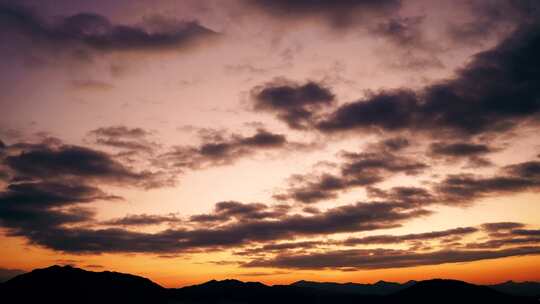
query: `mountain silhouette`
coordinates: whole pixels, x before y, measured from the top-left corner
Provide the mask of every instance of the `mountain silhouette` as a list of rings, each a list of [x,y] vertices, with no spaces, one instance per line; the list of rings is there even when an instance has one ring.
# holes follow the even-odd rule
[[[257,282],[244,282],[236,280],[209,281],[202,284],[178,288],[164,288],[148,279],[138,276],[108,271],[94,272],[68,266],[52,266],[47,268],[34,270],[0,284],[0,294],[2,303],[124,303],[189,303],[193,304],[200,303],[325,303],[340,304],[357,303],[454,303],[458,302],[471,303],[538,303],[538,295],[533,291],[540,283],[518,283],[510,282],[489,286],[481,286],[454,280],[442,280],[410,281],[403,284],[380,281],[374,284],[341,283],[300,281],[287,285],[276,285],[270,286]]]
[[[7,303],[128,303],[165,303],[166,289],[148,279],[133,275],[107,271],[101,272],[93,272],[69,266],[54,266],[35,270],[15,277],[0,285],[0,290],[3,298],[8,299]]]
[[[456,303],[460,301],[465,301],[468,303],[530,303],[533,299],[518,298],[514,296],[502,293],[488,287],[475,285],[460,281],[452,280],[435,279],[418,282],[412,286],[397,292],[389,296],[389,299],[407,303]]]
[[[518,282],[508,281],[500,284],[490,285],[487,286],[500,292],[501,292],[513,295],[524,296],[536,297],[540,298],[540,282]]]
[[[177,289],[172,292],[172,298],[182,303],[186,302],[193,303],[356,303],[359,299],[366,300],[378,300],[378,297],[370,296],[352,296],[348,293],[342,293],[333,291],[302,287],[291,285],[280,285],[268,286],[260,283],[252,282],[244,282],[233,280],[228,280],[218,281],[212,280],[212,281],[199,285],[185,287]]]
[[[403,284],[391,282],[379,281],[374,284],[344,283],[322,282],[317,282],[301,280],[290,285],[294,286],[303,287],[336,292],[343,293],[367,295],[387,295],[396,292],[414,285],[417,281],[409,281]]]

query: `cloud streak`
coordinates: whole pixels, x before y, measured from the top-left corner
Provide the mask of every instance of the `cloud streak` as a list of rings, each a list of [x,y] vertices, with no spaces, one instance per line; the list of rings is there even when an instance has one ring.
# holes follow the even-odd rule
[[[143,25],[131,25],[115,24],[102,15],[90,13],[80,13],[51,20],[47,20],[28,8],[19,5],[1,4],[0,9],[0,21],[5,33],[22,36],[37,46],[44,46],[50,48],[61,46],[74,49],[83,48],[96,52],[129,51],[152,51],[177,50],[190,47],[199,40],[206,39],[216,36],[215,32],[201,25],[195,21],[188,22],[168,19],[157,16],[147,19]]]
[[[215,248],[229,248],[257,242],[267,242],[302,236],[315,236],[345,232],[355,232],[397,227],[404,221],[429,214],[427,210],[406,208],[400,204],[386,203],[358,203],[332,208],[315,215],[307,216],[292,214],[262,205],[244,204],[233,202],[225,202],[217,205],[214,215],[224,217],[214,224],[214,228],[206,228],[206,223],[199,218],[191,218],[193,224],[203,223],[192,228],[183,227],[165,230],[155,233],[145,233],[115,228],[104,229],[68,228],[61,226],[65,221],[52,225],[45,223],[41,224],[39,231],[25,229],[13,222],[12,228],[18,231],[18,235],[24,235],[33,243],[52,249],[66,252],[79,253],[132,252],[160,253],[171,252],[187,252]],[[76,204],[72,201],[66,201],[66,205]],[[50,210],[45,210],[44,215],[48,215]]]
[[[300,255],[286,255],[278,256],[272,259],[264,260],[255,260],[241,265],[244,267],[266,267],[296,269],[346,269],[365,270],[408,267],[428,265],[438,265],[448,263],[458,263],[517,256],[531,255],[540,254],[540,247],[519,247],[510,249],[496,250],[492,251],[488,250],[443,250],[425,253],[412,252],[405,250],[382,249],[364,250],[342,250]]]

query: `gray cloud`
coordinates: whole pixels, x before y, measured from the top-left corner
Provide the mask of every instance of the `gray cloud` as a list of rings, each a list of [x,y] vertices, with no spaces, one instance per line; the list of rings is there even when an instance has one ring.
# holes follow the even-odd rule
[[[272,112],[276,113],[278,118],[283,121],[290,127],[294,129],[303,129],[307,127],[307,123],[314,119],[314,118],[322,108],[326,107],[334,103],[334,95],[329,89],[320,84],[310,81],[304,84],[299,84],[289,81],[280,79],[257,87],[251,90],[251,95],[254,102],[254,110]]]
[[[440,182],[436,184],[435,189],[439,201],[451,203],[469,203],[479,198],[504,193],[512,193],[525,191],[536,190],[540,187],[540,162],[534,161],[529,161],[504,167],[499,174],[489,177],[480,176],[471,174],[456,174],[448,176]]]
[[[356,245],[379,244],[395,244],[400,243],[406,241],[414,241],[425,240],[438,239],[453,236],[462,236],[474,233],[478,231],[478,229],[474,227],[460,227],[439,231],[435,231],[423,233],[410,234],[402,235],[380,235],[370,236],[359,238],[349,238],[344,241],[344,245]]]
[[[276,214],[277,217],[250,218],[242,216],[235,216],[235,220],[218,223],[212,228],[206,228],[206,225],[190,229],[184,228],[170,229],[155,233],[145,233],[116,228],[104,229],[67,228],[56,225],[40,225],[40,230],[26,230],[19,227],[19,234],[28,238],[32,243],[56,250],[75,253],[134,252],[161,253],[168,252],[186,252],[202,250],[212,248],[227,248],[257,242],[266,242],[293,238],[297,236],[313,236],[346,232],[364,231],[395,227],[399,226],[403,221],[421,216],[428,215],[428,211],[420,209],[410,209],[400,204],[382,203],[359,203],[332,208],[316,215],[306,216],[291,214]],[[234,210],[245,209],[253,209],[252,205],[241,206],[236,202]],[[232,213],[237,215],[239,210]]]
[[[103,127],[95,129],[89,132],[88,135],[92,142],[99,145],[120,149],[134,153],[143,152],[150,153],[154,153],[159,146],[157,143],[153,142],[148,139],[152,132],[139,128],[129,128],[125,126],[118,125],[118,126]]]
[[[499,149],[492,147],[487,144],[483,144],[463,141],[443,142],[439,141],[431,144],[429,148],[429,155],[434,158],[442,158],[449,162],[454,162],[462,160],[466,160],[471,167],[480,167],[492,165],[492,162],[485,157],[486,156],[491,153],[499,151]]]
[[[272,133],[264,129],[257,129],[256,133],[250,136],[246,136],[235,134],[228,136],[224,136],[218,133],[213,132],[209,135],[201,136],[202,143],[196,146],[177,146],[159,156],[157,161],[164,166],[170,167],[196,169],[211,166],[217,166],[230,164],[243,157],[251,156],[262,150],[285,149],[289,147],[299,148],[301,144],[294,143],[287,141],[286,135]]]
[[[262,259],[256,260],[243,264],[244,267],[268,267],[298,269],[329,269],[352,268],[358,270],[382,269],[389,268],[411,267],[425,265],[437,265],[447,263],[457,263],[516,256],[540,254],[540,247],[520,247],[500,250],[443,250],[424,253],[420,253],[404,250],[382,249],[376,249],[364,250],[366,249],[328,251],[320,253],[281,255],[271,259]]]
[[[130,128],[125,126],[119,125],[115,125],[117,126],[101,127],[93,130],[88,133],[99,136],[110,137],[141,138],[146,137],[152,133],[142,128]]]
[[[518,228],[523,228],[525,225],[523,223],[513,222],[494,222],[492,223],[486,223],[481,226],[483,229],[489,232],[498,232],[502,230],[505,231]]]
[[[485,144],[480,144],[465,142],[453,142],[449,143],[443,142],[438,142],[431,144],[430,149],[432,154],[438,155],[454,157],[464,157],[482,155],[493,152],[492,148]]]
[[[39,231],[45,231],[55,227],[59,227],[65,224],[71,224],[92,221],[94,214],[91,210],[82,208],[77,205],[102,200],[119,200],[119,197],[108,195],[98,188],[74,182],[68,183],[34,182],[24,183],[10,184],[4,191],[0,192],[0,224],[8,229],[9,234],[23,236],[28,236]]]
[[[312,203],[337,197],[338,193],[357,187],[373,185],[383,181],[387,178],[399,173],[403,173],[409,175],[416,175],[427,169],[428,165],[412,158],[399,155],[391,151],[403,148],[404,142],[383,141],[366,152],[357,153],[349,152],[342,152],[341,156],[344,161],[339,166],[339,173],[335,174],[328,173],[318,174],[313,173],[295,177],[294,181],[285,193],[275,195],[275,199],[285,200],[289,199],[304,203]]]
[[[106,182],[119,185],[138,186],[146,188],[153,188],[168,185],[172,182],[166,179],[158,173],[147,171],[137,172],[116,160],[110,155],[104,152],[84,147],[58,143],[54,145],[17,143],[10,146],[11,152],[3,160],[4,165],[9,168],[12,177],[17,180],[34,180],[38,179],[59,180],[65,180],[78,179],[90,182]]]
[[[123,217],[111,219],[100,223],[100,224],[110,226],[138,226],[157,225],[166,223],[169,224],[178,224],[182,223],[182,220],[173,214],[167,215],[159,215],[141,214],[139,215],[127,215]]]
[[[441,180],[433,183],[431,189],[420,187],[405,187],[399,186],[384,190],[373,187],[368,187],[367,192],[370,197],[376,199],[382,199],[402,202],[419,206],[424,205],[435,204],[468,205],[479,199],[501,194],[510,194],[531,191],[538,191],[540,188],[540,163],[536,161],[529,161],[506,166],[501,168],[497,172],[490,176],[485,176],[466,173],[448,175]]]
[[[23,6],[3,3],[0,7],[0,20],[4,33],[2,37],[11,40],[10,36],[17,35],[27,39],[32,45],[39,47],[56,48],[60,46],[70,48],[75,51],[85,49],[95,52],[128,51],[137,51],[174,50],[182,49],[192,46],[196,42],[202,39],[207,39],[216,36],[215,32],[201,25],[195,21],[181,21],[168,19],[158,16],[145,19],[142,25],[129,25],[115,24],[102,15],[90,13],[81,13],[64,17],[60,17],[50,20]]]

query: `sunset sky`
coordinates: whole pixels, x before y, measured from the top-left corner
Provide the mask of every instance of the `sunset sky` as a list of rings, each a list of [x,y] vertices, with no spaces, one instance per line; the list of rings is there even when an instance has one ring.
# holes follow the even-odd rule
[[[0,280],[36,268],[65,263],[93,271],[111,270],[143,275],[164,286],[175,287],[227,278],[276,284],[304,280],[347,282],[405,281],[444,277],[479,283],[494,283],[509,280],[540,280],[540,1],[528,0],[192,0],[112,1],[57,0],[0,1]]]

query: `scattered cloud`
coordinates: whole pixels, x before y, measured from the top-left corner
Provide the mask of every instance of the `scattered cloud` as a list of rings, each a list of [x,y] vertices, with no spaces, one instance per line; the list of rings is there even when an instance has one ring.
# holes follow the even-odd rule
[[[303,129],[307,127],[307,123],[314,119],[318,111],[333,104],[335,98],[333,94],[329,89],[318,83],[310,81],[303,84],[299,84],[283,79],[275,79],[274,81],[252,88],[251,95],[254,103],[253,110],[258,111],[276,112],[278,118],[294,129]]]
[[[346,232],[366,231],[396,227],[406,220],[430,214],[428,211],[415,208],[411,209],[398,203],[358,203],[332,208],[318,214],[309,216],[279,212],[274,208],[227,202],[218,206],[212,215],[221,216],[224,209],[234,219],[224,218],[222,222],[213,223],[213,228],[208,228],[205,222],[192,228],[183,227],[165,230],[155,233],[146,233],[117,228],[101,229],[91,229],[80,227],[62,227],[68,220],[51,223],[42,223],[37,230],[27,228],[25,223],[32,225],[26,218],[22,223],[14,222],[10,224],[17,235],[25,236],[34,244],[60,251],[75,253],[138,252],[155,253],[187,252],[215,248],[229,248],[256,242],[266,242],[294,238],[298,236],[314,236]],[[45,210],[44,215],[55,214],[50,210]],[[193,224],[201,223],[200,219],[194,218]],[[245,214],[257,214],[253,218],[245,216]],[[70,221],[80,222],[81,218],[75,218]],[[64,203],[70,205],[75,203],[70,201]],[[268,210],[271,214],[262,214]]]
[[[100,224],[110,226],[143,226],[165,224],[163,223],[172,224],[177,224],[182,223],[182,220],[173,214],[165,215],[151,215],[147,214],[133,215],[129,215],[123,216],[125,217],[111,219],[100,223]]]
[[[283,150],[290,148],[297,150],[308,147],[310,144],[305,144],[289,142],[284,134],[273,133],[259,127],[253,135],[247,136],[237,134],[225,135],[212,129],[200,136],[202,143],[198,145],[182,146],[175,146],[171,150],[160,155],[157,160],[164,166],[170,166],[182,169],[184,168],[193,169],[203,168],[211,166],[218,166],[231,164],[241,158],[255,155],[258,151],[279,150]]]
[[[474,227],[459,227],[440,231],[436,231],[423,233],[400,235],[378,235],[359,238],[349,238],[344,241],[344,244],[354,246],[354,245],[381,244],[397,244],[406,241],[410,241],[427,240],[436,239],[453,236],[462,236],[474,233],[478,231],[478,229]]]
[[[365,152],[341,152],[340,156],[344,161],[338,165],[339,169],[338,173],[310,173],[303,175],[295,175],[290,186],[285,193],[277,194],[273,197],[280,200],[292,200],[304,203],[314,203],[322,200],[326,200],[336,198],[339,193],[357,187],[364,187],[373,185],[379,183],[396,174],[402,173],[408,175],[417,175],[430,167],[426,164],[413,158],[396,154],[392,150],[400,150],[409,144],[403,139],[395,139],[386,140],[370,148]]]
[[[267,259],[253,260],[242,265],[245,267],[262,267],[296,269],[347,269],[364,270],[409,267],[427,265],[436,265],[448,263],[458,263],[515,256],[533,255],[540,253],[540,247],[519,247],[499,250],[445,250],[423,253],[419,253],[406,250],[384,249],[360,249],[328,251],[320,253],[316,253],[292,255],[279,255],[272,259]]]
[[[138,25],[115,24],[106,17],[98,14],[90,13],[80,13],[64,17],[48,18],[41,16],[35,11],[21,5],[3,4],[0,7],[0,18],[5,34],[16,35],[24,38],[35,47],[54,49],[59,47],[68,48],[77,52],[85,51],[98,52],[144,51],[144,52],[182,49],[190,47],[199,40],[208,39],[217,35],[215,32],[201,25],[196,21],[182,21],[166,18],[162,16],[153,16],[145,19]]]

